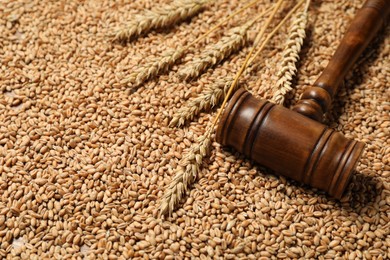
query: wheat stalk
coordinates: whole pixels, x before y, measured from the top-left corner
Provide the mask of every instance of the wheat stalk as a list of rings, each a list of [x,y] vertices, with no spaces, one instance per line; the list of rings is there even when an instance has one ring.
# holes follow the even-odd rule
[[[208,68],[213,66],[219,63],[234,52],[238,50],[246,44],[247,40],[247,33],[251,26],[262,17],[272,9],[267,9],[261,13],[253,19],[245,24],[241,26],[236,27],[232,29],[223,37],[216,43],[212,45],[206,47],[206,49],[202,52],[200,56],[187,64],[183,68],[178,71],[178,74],[181,79],[186,80],[191,79],[197,77]]]
[[[234,79],[228,78],[219,79],[214,83],[205,87],[205,88],[199,96],[189,101],[174,114],[170,122],[170,126],[182,126],[189,120],[191,120],[203,110],[208,109],[213,107],[220,102],[221,99],[225,97]],[[280,28],[292,15],[302,5],[305,0],[301,0],[293,9],[289,11],[287,15],[283,19],[266,38],[256,52],[251,58],[248,62],[246,67],[248,67],[261,52],[272,37]],[[237,84],[234,84],[232,90],[234,92],[237,88]]]
[[[306,36],[305,31],[307,20],[307,11],[310,1],[307,1],[307,4],[305,10],[297,14],[289,30],[288,38],[283,52],[281,66],[281,70],[277,73],[278,79],[273,93],[272,101],[278,104],[284,104],[286,94],[292,90],[292,81],[297,71],[296,64],[299,59],[299,54],[301,50],[305,36]]]
[[[160,207],[160,215],[171,215],[174,210],[187,192],[192,184],[198,177],[200,170],[200,166],[204,157],[207,155],[207,152],[211,144],[211,139],[213,130],[213,126],[207,129],[204,135],[200,136],[198,140],[196,145],[192,146],[180,162],[179,168],[177,169],[176,174],[174,178],[171,182],[166,191],[162,199]]]
[[[248,64],[252,64],[254,60],[258,57],[265,47],[266,45],[269,41],[276,33],[286,22],[298,9],[305,1],[309,1],[307,0],[302,0],[296,4],[287,14],[283,19],[284,20],[280,21],[278,25],[270,32],[261,45],[254,55],[253,55],[248,63]]]
[[[213,126],[214,125],[218,122],[220,116],[221,116],[223,109],[233,92],[237,87],[238,81],[240,77],[253,59],[251,59],[255,49],[260,41],[263,37],[267,28],[269,26],[277,11],[280,7],[283,2],[283,0],[278,0],[275,7],[270,15],[267,20],[264,27],[262,27],[262,28],[256,37],[254,41],[254,43],[250,51],[247,55],[244,61],[239,70],[236,74],[234,79],[228,90],[227,94],[226,94],[221,106],[221,108],[218,112],[213,122]],[[264,46],[270,38],[270,37],[266,38],[263,44],[260,48],[260,49],[265,47]]]
[[[125,41],[130,40],[135,37],[152,30],[162,28],[173,25],[179,22],[189,18],[193,16],[199,12],[209,0],[176,0],[171,3],[167,5],[157,7],[151,10],[147,10],[142,14],[136,15],[134,20],[132,21],[123,28],[119,29],[114,36],[114,40]]]
[[[121,81],[121,84],[129,84],[133,87],[137,87],[143,83],[147,80],[155,77],[159,74],[169,70],[180,58],[182,58],[185,53],[185,49],[181,48],[176,49],[170,49],[166,51],[159,57],[152,58],[151,60],[137,68]]]
[[[171,49],[164,52],[160,57],[156,57],[152,58],[146,63],[138,67],[128,76],[121,80],[121,84],[129,85],[129,84],[133,87],[137,87],[146,81],[157,76],[157,75],[161,73],[169,70],[177,61],[183,57],[188,49],[193,46],[197,43],[205,38],[220,27],[230,19],[257,3],[260,0],[256,0],[249,3],[243,7],[233,13],[220,22],[194,41],[184,47],[176,49]],[[263,15],[269,11],[268,9],[258,16]]]
[[[227,35],[223,37],[216,43],[207,47],[200,55],[192,61],[186,64],[183,68],[178,71],[178,74],[181,79],[186,80],[191,79],[197,77],[208,68],[213,66],[224,60],[224,59],[244,46],[247,41],[247,32],[250,27],[251,23],[242,26],[236,27],[230,30]]]
[[[204,91],[200,95],[193,99],[189,101],[174,114],[170,122],[169,126],[176,126],[180,127],[184,125],[187,121],[191,120],[203,110],[207,110],[214,107],[215,105],[219,104],[221,100],[224,96],[229,88],[233,80],[233,79],[229,77],[227,78],[220,78],[214,83],[205,87]]]
[[[232,77],[225,78],[219,79],[211,85],[206,86],[204,90],[201,95],[190,101],[176,112],[173,116],[170,122],[169,126],[182,126],[189,120],[191,120],[203,110],[205,109],[209,109],[220,103],[220,100],[225,97],[233,81]],[[259,14],[256,18],[242,26],[234,28],[231,32],[241,31],[241,36],[245,37],[247,30],[259,19],[265,14],[269,12],[272,9],[270,8]],[[210,48],[218,55],[226,55],[227,51],[221,54],[220,47]],[[226,41],[222,40],[219,42],[229,42],[233,37],[225,37],[229,39]],[[230,47],[234,45],[235,41],[230,41],[230,43]],[[226,49],[230,49],[228,44]],[[196,73],[197,69],[194,69],[195,73]],[[200,64],[202,61],[200,58]],[[238,86],[235,84],[235,88]]]
[[[204,157],[207,155],[207,151],[210,149],[212,133],[217,122],[222,113],[222,110],[227,101],[238,82],[238,80],[247,66],[249,60],[257,44],[264,34],[271,21],[284,0],[278,0],[278,1],[272,13],[259,33],[256,37],[255,42],[245,59],[240,69],[235,76],[224,99],[221,107],[212,123],[207,129],[204,135],[199,138],[198,143],[191,148],[181,161],[180,166],[177,170],[174,178],[168,187],[162,199],[160,206],[160,215],[171,215],[173,211],[177,206],[185,194],[196,179],[200,170],[200,166]]]

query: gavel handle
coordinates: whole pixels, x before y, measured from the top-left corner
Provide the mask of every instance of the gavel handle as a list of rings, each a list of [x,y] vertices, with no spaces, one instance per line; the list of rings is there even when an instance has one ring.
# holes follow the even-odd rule
[[[318,121],[322,121],[323,115],[330,107],[332,100],[344,78],[363,51],[379,30],[385,23],[390,11],[390,0],[367,0],[363,6],[358,12],[351,23],[349,28],[333,56],[325,69],[316,81],[313,86],[305,90],[302,95],[300,100],[293,108],[293,110],[306,116]]]

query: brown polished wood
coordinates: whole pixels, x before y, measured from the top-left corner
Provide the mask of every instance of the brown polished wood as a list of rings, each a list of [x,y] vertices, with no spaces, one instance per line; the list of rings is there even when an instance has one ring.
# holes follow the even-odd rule
[[[355,16],[335,53],[322,73],[313,86],[305,90],[301,97],[301,99],[293,109],[295,111],[318,121],[322,121],[323,114],[328,111],[334,96],[346,75],[358,58],[386,21],[390,11],[390,0],[368,0],[358,12]]]
[[[364,147],[363,143],[347,139],[341,134],[316,121],[283,107],[264,100],[259,100],[243,89],[239,89],[235,93],[225,109],[218,126],[216,139],[220,144],[231,146],[262,165],[267,167],[279,174],[304,183],[316,188],[327,191],[331,195],[337,198],[341,197],[351,175],[362,153]]]
[[[227,105],[218,124],[216,138],[219,143],[230,146],[279,174],[304,183],[327,192],[337,198],[341,197],[364,149],[364,143],[348,139],[339,133],[318,122],[328,109],[339,86],[348,71],[361,53],[383,24],[390,10],[390,0],[368,0],[355,17],[329,64],[314,85],[305,91],[299,103],[294,107],[293,111],[266,101],[256,99],[248,92],[242,89],[237,90]]]

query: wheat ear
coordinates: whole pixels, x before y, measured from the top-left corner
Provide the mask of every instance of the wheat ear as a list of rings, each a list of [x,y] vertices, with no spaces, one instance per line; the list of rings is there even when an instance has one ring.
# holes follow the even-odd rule
[[[256,45],[254,45],[244,61],[240,69],[236,75],[226,95],[221,108],[218,112],[213,122],[207,129],[204,135],[200,137],[197,144],[193,146],[180,162],[180,166],[174,178],[168,187],[162,199],[160,206],[160,215],[171,215],[181,200],[188,191],[191,186],[197,178],[203,158],[207,155],[207,151],[210,149],[212,133],[217,122],[222,112],[223,107],[226,103],[237,83],[239,78],[247,66],[249,60],[254,51]],[[267,20],[265,25],[256,37],[255,42],[256,44],[264,34],[271,21],[284,0],[278,0],[278,1],[271,15]]]
[[[211,144],[211,140],[213,129],[213,127],[209,127],[206,131],[204,135],[200,136],[197,141],[198,143],[192,146],[180,162],[179,168],[177,169],[176,174],[174,178],[171,182],[166,191],[162,199],[160,207],[160,215],[171,215],[171,214],[188,191],[190,189],[190,185],[196,180],[200,171],[200,166],[204,157],[206,156],[209,148]]]
[[[142,34],[150,31],[154,29],[162,28],[173,25],[179,22],[189,18],[193,16],[199,12],[205,5],[210,0],[176,0],[171,3],[163,6],[157,7],[151,10],[147,10],[142,14],[136,15],[134,20],[129,23],[125,27],[118,30],[114,37],[114,40],[126,41],[131,39]]]
[[[212,45],[206,47],[206,49],[201,53],[199,57],[188,63],[183,68],[178,71],[178,74],[181,79],[186,80],[194,78],[199,76],[203,72],[207,69],[221,62],[227,57],[241,48],[246,44],[247,40],[247,33],[253,24],[261,18],[272,9],[267,9],[261,13],[253,19],[245,24],[241,26],[236,27],[232,29],[216,43]]]
[[[184,67],[178,71],[179,78],[183,80],[193,79],[197,77],[203,72],[207,69],[215,65],[224,60],[224,59],[244,46],[247,41],[247,32],[250,27],[250,23],[242,26],[236,27],[232,29],[228,32],[226,36],[222,37],[218,42],[212,45],[207,46],[205,50],[196,58],[192,61],[184,65]]]
[[[191,120],[203,110],[211,108],[220,102],[221,98],[223,98],[227,92],[233,80],[232,78],[223,78],[217,80],[214,84],[207,86],[201,95],[190,101],[176,112],[173,116],[170,122],[169,126],[182,126],[189,120]],[[228,55],[234,46],[240,41],[246,37],[247,30],[259,19],[265,14],[272,10],[269,8],[257,16],[256,18],[242,26],[234,28],[231,32],[229,36],[225,37],[227,40],[221,39],[219,42],[221,46],[219,47],[218,43],[213,47],[211,49],[211,53],[208,57],[212,59],[213,53],[215,58],[219,56],[221,60]],[[207,66],[208,60],[206,59],[199,58],[197,62],[190,63],[195,65],[187,71],[192,75],[190,76],[195,76],[201,71],[200,67],[204,65]],[[181,75],[182,77],[187,78],[189,77]],[[239,31],[239,35],[235,34]],[[199,68],[196,64],[200,65]],[[228,48],[223,48],[224,46]]]
[[[156,77],[157,75],[167,71],[181,58],[182,58],[185,53],[185,49],[181,48],[176,49],[170,49],[164,52],[161,56],[153,58],[149,61],[136,68],[126,77],[120,82],[123,84],[130,85],[133,87],[137,87],[149,79]]]
[[[183,57],[188,49],[193,46],[197,43],[205,38],[220,27],[230,19],[257,3],[260,0],[256,0],[249,3],[243,7],[233,13],[220,22],[209,30],[204,34],[189,44],[184,47],[176,49],[171,49],[164,52],[161,56],[152,58],[146,63],[138,67],[131,72],[129,76],[125,77],[121,82],[121,84],[131,85],[134,88],[139,86],[146,81],[157,76],[157,75],[161,73],[169,70],[177,61]],[[270,10],[265,10],[263,14],[269,11]]]
[[[235,89],[237,89],[238,82],[240,77],[253,59],[251,59],[255,49],[260,41],[263,37],[267,28],[268,28],[278,9],[279,9],[283,2],[283,0],[278,0],[275,7],[272,12],[271,14],[266,21],[265,25],[260,31],[256,37],[253,45],[246,57],[238,72],[236,74],[233,81],[230,86],[227,93],[226,94],[222,103],[221,108],[218,112],[213,122],[213,126],[214,124],[215,126],[218,121],[227,102],[230,97]],[[263,45],[264,47],[265,43],[269,40],[269,37],[264,41]]]
[[[190,100],[175,113],[172,118],[169,125],[170,127],[176,126],[180,127],[184,125],[187,121],[191,120],[203,110],[207,110],[214,107],[219,104],[221,100],[224,96],[229,88],[233,80],[234,79],[229,77],[227,78],[216,79],[216,82],[205,87],[201,94],[195,98]]]
[[[307,1],[307,6],[304,11],[298,13],[295,18],[289,30],[289,33],[285,48],[284,48],[282,60],[281,65],[281,70],[277,73],[278,79],[273,94],[272,101],[278,104],[284,104],[286,94],[292,90],[292,81],[297,71],[296,64],[299,59],[299,54],[301,50],[305,36],[306,36],[305,31],[307,20],[307,11],[310,1]]]

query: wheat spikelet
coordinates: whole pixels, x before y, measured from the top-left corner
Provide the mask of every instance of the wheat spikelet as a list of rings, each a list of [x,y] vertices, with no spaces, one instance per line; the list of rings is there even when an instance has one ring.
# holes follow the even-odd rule
[[[147,10],[142,14],[136,15],[134,20],[130,22],[127,26],[118,30],[114,37],[115,40],[125,41],[133,38],[154,29],[163,28],[175,24],[188,18],[193,16],[200,11],[209,0],[176,0],[171,3],[151,10]]]
[[[177,170],[174,178],[171,182],[166,191],[162,199],[160,206],[160,215],[168,215],[170,216],[179,203],[190,188],[190,187],[198,177],[203,158],[207,155],[208,150],[211,144],[211,140],[213,128],[213,126],[207,129],[205,134],[199,137],[197,144],[193,145],[180,162],[180,164]]]
[[[131,72],[130,75],[125,78],[120,82],[123,84],[129,84],[133,87],[137,87],[143,83],[147,80],[152,78],[156,76],[161,73],[165,72],[168,70],[184,55],[185,51],[182,47],[178,49],[170,49],[164,52],[160,57],[156,57],[152,59],[146,63],[138,67]]]
[[[187,64],[183,68],[178,71],[178,74],[181,79],[187,80],[198,76],[208,68],[213,66],[220,62],[230,55],[234,52],[240,49],[246,43],[247,39],[247,32],[252,22],[242,26],[236,27],[229,31],[227,35],[221,38],[218,42],[213,45],[207,46],[204,52],[201,53],[200,57],[196,58],[192,61]]]
[[[272,99],[275,103],[279,104],[283,104],[285,99],[286,94],[292,90],[292,80],[295,75],[297,71],[296,64],[299,59],[299,55],[305,36],[306,36],[305,31],[307,20],[307,13],[308,12],[304,11],[297,14],[291,26],[288,38],[283,54],[281,65],[282,69],[277,74],[278,78]]]
[[[184,125],[187,121],[191,120],[203,110],[207,110],[216,106],[222,100],[234,79],[230,78],[225,78],[217,79],[216,82],[206,87],[199,96],[189,101],[174,114],[170,122],[169,126],[176,126],[180,127]]]

